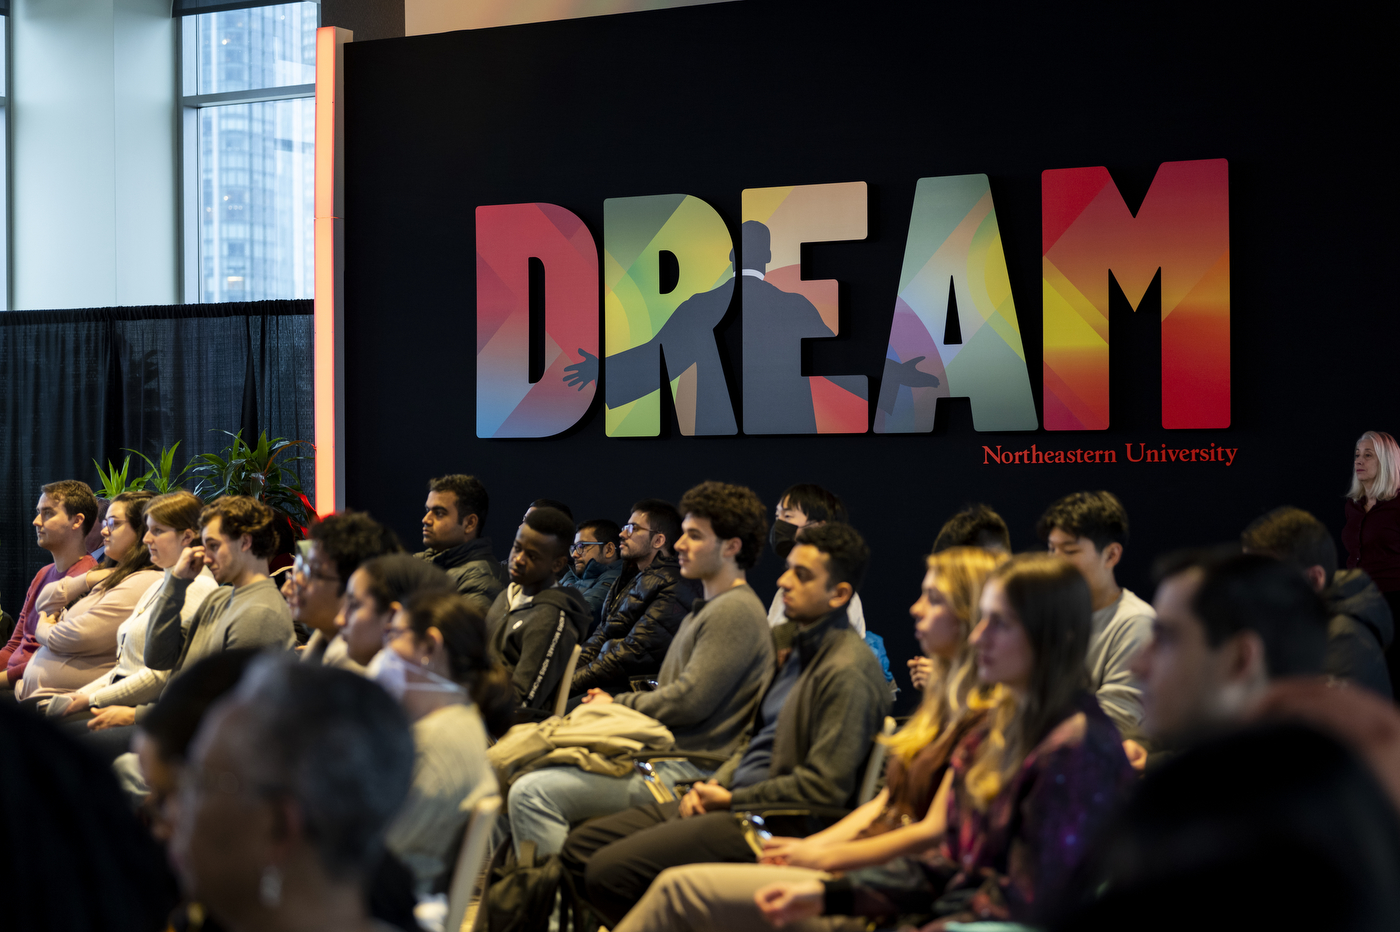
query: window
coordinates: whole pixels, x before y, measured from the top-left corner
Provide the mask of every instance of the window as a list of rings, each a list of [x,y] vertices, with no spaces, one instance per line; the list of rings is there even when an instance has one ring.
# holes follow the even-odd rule
[[[8,50],[8,0],[0,0],[0,310],[9,309],[9,229],[8,196],[9,179],[8,172]]]
[[[215,302],[312,297],[313,292],[314,132],[315,35],[320,7],[312,1],[186,15],[182,19],[181,67],[184,153],[183,215],[185,226],[182,245],[186,302]]]

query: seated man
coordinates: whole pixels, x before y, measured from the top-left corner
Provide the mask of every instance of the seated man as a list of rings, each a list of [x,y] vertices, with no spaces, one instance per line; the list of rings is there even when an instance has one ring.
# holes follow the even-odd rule
[[[1152,640],[1133,662],[1133,670],[1143,684],[1144,729],[1156,748],[1178,750],[1202,737],[1238,726],[1278,678],[1320,674],[1327,643],[1327,617],[1320,599],[1296,572],[1273,558],[1253,553],[1221,559],[1203,551],[1171,555],[1159,565]]]
[[[592,610],[594,629],[599,624],[612,584],[620,575],[624,566],[620,551],[620,528],[614,521],[601,518],[587,521],[579,525],[570,551],[571,563],[560,580],[560,584],[577,589],[584,597]]]
[[[294,619],[313,632],[301,656],[302,661],[340,667],[363,674],[364,668],[349,658],[337,619],[350,576],[365,561],[381,554],[403,551],[396,536],[364,512],[348,511],[329,515],[311,525],[307,549],[297,560],[282,589]]]
[[[38,594],[48,585],[61,579],[85,574],[96,568],[96,563],[86,550],[85,539],[97,523],[98,504],[89,486],[78,480],[63,480],[42,486],[33,522],[38,546],[54,555],[53,563],[36,572],[8,642],[0,652],[0,664],[4,664],[5,676],[0,677],[0,688],[11,699],[16,685],[21,681],[29,661],[40,647],[36,634],[40,613],[37,607]]]
[[[584,644],[570,691],[572,695],[581,695],[594,688],[614,695],[632,691],[631,679],[656,677],[680,624],[702,592],[699,577],[685,578],[672,548],[681,533],[681,516],[670,503],[652,498],[634,504],[627,524],[620,531],[623,567],[608,594],[601,623]],[[732,524],[739,537],[739,523]]]
[[[955,547],[976,547],[987,550],[1011,553],[1009,530],[1003,518],[986,504],[978,503],[969,505],[945,522],[934,541],[932,552],[936,553]]]
[[[615,618],[634,603],[642,616],[635,629],[648,624],[661,628],[668,644],[655,691],[622,692],[615,697],[594,686],[584,701],[595,703],[617,702],[655,719],[670,729],[677,749],[728,757],[744,744],[746,730],[773,670],[774,651],[760,601],[746,582],[746,573],[761,552],[765,533],[764,507],[748,488],[710,482],[691,489],[682,500],[686,532],[677,545],[687,557],[678,570],[685,576],[666,588],[645,582],[658,566],[679,566],[659,550],[670,545],[675,509],[659,500],[640,501],[633,511],[627,544],[644,540],[658,549],[648,552],[649,563],[630,588],[624,579],[614,590]],[[511,786],[508,801],[510,822],[517,849],[526,841],[534,841],[542,856],[559,852],[573,822],[622,810],[652,798],[639,774],[616,777],[565,767],[549,767],[522,776]],[[667,785],[708,777],[714,771],[686,760],[656,763],[657,776]],[[659,611],[675,600],[676,591],[704,593],[679,623],[672,641]],[[618,651],[601,655],[624,662],[629,634]],[[655,593],[649,605],[640,594],[644,585]],[[627,666],[620,677],[625,687]]]
[[[769,535],[769,543],[780,561],[784,561],[794,544],[796,533],[803,527],[819,525],[828,521],[847,523],[847,511],[842,500],[834,493],[816,484],[802,483],[787,488],[779,500],[775,513],[775,520]],[[866,636],[866,626],[861,599],[857,593],[848,607],[848,623],[861,638]],[[768,615],[769,625],[775,628],[786,621],[783,610],[782,591],[777,591],[770,605]]]
[[[877,659],[847,623],[846,609],[865,571],[870,552],[858,533],[845,524],[828,523],[800,530],[779,583],[787,617],[802,626],[791,652],[782,664],[755,717],[752,740],[724,766],[713,781],[696,785],[682,800],[662,805],[654,803],[588,822],[570,834],[563,850],[563,862],[590,903],[613,927],[641,896],[658,873],[669,867],[700,862],[755,862],[755,854],[732,810],[782,803],[833,806],[853,806],[859,774],[891,701]],[[685,565],[689,535],[678,544]]]
[[[186,548],[151,603],[144,653],[144,664],[154,671],[173,670],[172,681],[197,660],[230,649],[248,647],[257,649],[292,650],[296,641],[290,610],[269,575],[268,563],[278,541],[271,507],[247,496],[224,496],[205,506],[200,515],[201,545]],[[111,706],[101,709],[88,724],[91,746],[113,761],[128,749],[131,727],[149,711],[150,704],[137,707]],[[188,589],[206,565],[219,586],[203,600],[186,628],[182,626],[182,613]]]
[[[1331,534],[1319,520],[1303,510],[1284,506],[1252,522],[1241,535],[1245,552],[1267,554],[1293,567],[1325,601],[1330,620],[1324,669],[1327,674],[1357,683],[1390,700],[1393,693],[1384,653],[1394,637],[1394,623],[1388,603],[1363,569],[1337,570],[1337,550]]]
[[[426,549],[414,555],[430,562],[447,572],[459,592],[484,614],[488,611],[508,581],[506,568],[495,558],[491,540],[482,534],[489,510],[489,497],[483,484],[473,476],[453,474],[431,480],[422,523],[422,540]]]
[[[1091,637],[1086,660],[1090,688],[1105,713],[1114,721],[1125,741],[1125,750],[1135,767],[1141,768],[1147,756],[1141,745],[1141,686],[1133,676],[1129,665],[1151,637],[1153,607],[1116,582],[1115,572],[1128,539],[1128,518],[1121,502],[1107,491],[1073,493],[1051,504],[1037,524],[1038,535],[1051,552],[1064,557],[1076,566],[1089,584],[1093,609]]]
[[[551,708],[569,656],[587,632],[590,616],[587,604],[575,589],[557,586],[556,579],[567,560],[568,548],[575,532],[572,522],[556,508],[532,508],[516,535],[509,557],[509,585],[497,597],[486,617],[493,656],[507,668],[519,703],[526,709],[541,710]]]

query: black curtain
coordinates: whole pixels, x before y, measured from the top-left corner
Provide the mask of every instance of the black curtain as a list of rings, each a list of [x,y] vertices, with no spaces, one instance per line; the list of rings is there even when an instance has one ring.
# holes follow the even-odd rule
[[[0,606],[16,617],[33,574],[50,558],[35,545],[31,522],[41,485],[57,479],[77,478],[99,487],[93,460],[120,463],[129,447],[155,459],[161,449],[180,441],[176,469],[197,453],[220,451],[230,439],[217,430],[239,431],[252,442],[263,429],[272,437],[314,440],[312,384],[312,301],[306,300],[0,313],[0,417],[0,490]],[[314,498],[314,467],[310,460],[295,464],[304,490]],[[145,464],[133,456],[132,473],[145,472]]]

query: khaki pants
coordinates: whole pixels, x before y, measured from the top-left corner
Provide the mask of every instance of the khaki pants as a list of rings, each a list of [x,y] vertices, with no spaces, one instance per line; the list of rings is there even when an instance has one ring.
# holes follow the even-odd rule
[[[771,883],[830,879],[831,875],[824,872],[802,868],[754,864],[697,864],[667,869],[657,876],[645,895],[612,932],[700,932],[705,929],[720,932],[772,932],[754,901],[755,892]],[[795,932],[863,932],[867,927],[866,919],[851,917],[821,917],[788,925],[783,928]]]

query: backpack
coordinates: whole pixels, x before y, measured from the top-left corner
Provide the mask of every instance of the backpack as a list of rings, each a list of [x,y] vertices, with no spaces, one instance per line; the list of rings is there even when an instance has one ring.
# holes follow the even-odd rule
[[[575,894],[570,876],[563,868],[558,855],[552,855],[537,865],[534,842],[524,842],[519,860],[515,858],[511,844],[506,842],[507,853],[503,861],[492,866],[488,876],[488,885],[479,907],[484,914],[488,932],[544,932],[550,928],[551,916],[557,912],[559,932],[595,932],[599,927],[591,912]]]

